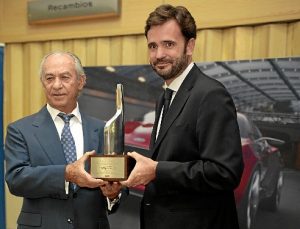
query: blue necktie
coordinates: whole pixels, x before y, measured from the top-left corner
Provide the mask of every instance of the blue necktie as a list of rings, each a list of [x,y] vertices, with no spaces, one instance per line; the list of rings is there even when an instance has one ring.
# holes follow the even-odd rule
[[[73,114],[69,114],[59,113],[58,116],[63,120],[65,124],[62,131],[61,137],[61,141],[66,160],[68,164],[73,163],[77,158],[76,153],[76,149],[75,142],[70,130],[70,119],[75,116]]]

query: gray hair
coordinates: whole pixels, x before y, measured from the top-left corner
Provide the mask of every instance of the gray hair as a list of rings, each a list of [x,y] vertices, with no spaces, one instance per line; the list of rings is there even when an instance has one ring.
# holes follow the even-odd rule
[[[76,55],[70,52],[66,51],[53,51],[55,52],[51,52],[45,55],[42,60],[40,65],[39,76],[40,74],[40,79],[42,80],[44,76],[44,66],[45,62],[49,56],[59,54],[63,55],[67,55],[71,57],[74,60],[75,68],[77,74],[77,78],[80,79],[80,76],[85,75],[85,73],[80,60]]]

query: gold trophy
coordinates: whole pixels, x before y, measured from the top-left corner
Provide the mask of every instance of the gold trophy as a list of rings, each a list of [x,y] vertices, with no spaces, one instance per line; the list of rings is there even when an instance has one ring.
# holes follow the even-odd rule
[[[117,84],[116,93],[116,112],[114,116],[109,120],[107,122],[104,128],[104,154],[100,155],[94,155],[90,157],[90,172],[91,176],[95,178],[99,178],[108,181],[119,181],[126,180],[132,168],[132,160],[124,151],[124,115],[123,84]]]

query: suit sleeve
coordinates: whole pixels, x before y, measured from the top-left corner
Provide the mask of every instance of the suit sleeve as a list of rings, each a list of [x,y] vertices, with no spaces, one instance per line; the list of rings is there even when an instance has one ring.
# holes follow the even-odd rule
[[[238,186],[241,176],[243,168],[241,142],[236,117],[236,111],[232,99],[223,87],[219,87],[209,91],[199,98],[199,96],[191,96],[191,103],[185,106],[194,106],[194,108],[186,108],[194,111],[195,114],[190,115],[190,121],[186,117],[185,122],[189,124],[189,128],[171,129],[169,131],[179,132],[174,136],[178,136],[178,140],[173,141],[172,146],[168,146],[174,151],[169,154],[176,153],[173,160],[163,161],[159,161],[157,168],[156,180],[154,182],[157,187],[168,192],[186,191],[193,192],[208,192],[224,190],[232,190]],[[178,148],[181,152],[176,152]]]
[[[7,129],[5,148],[6,170],[6,174],[5,178],[9,189],[12,194],[28,198],[36,198],[49,197],[61,199],[66,199],[64,174],[65,170],[65,165],[55,165],[47,163],[36,166],[32,166],[28,146],[24,137],[24,132],[19,129],[16,125],[9,125]],[[39,152],[35,152],[37,156]]]

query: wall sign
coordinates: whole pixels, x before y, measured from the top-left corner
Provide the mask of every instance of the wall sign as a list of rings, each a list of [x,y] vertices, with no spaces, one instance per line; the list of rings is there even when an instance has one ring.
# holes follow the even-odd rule
[[[120,0],[32,0],[27,3],[28,17],[28,23],[31,24],[47,23],[56,22],[86,19],[102,17],[107,17],[118,16],[120,13]]]

